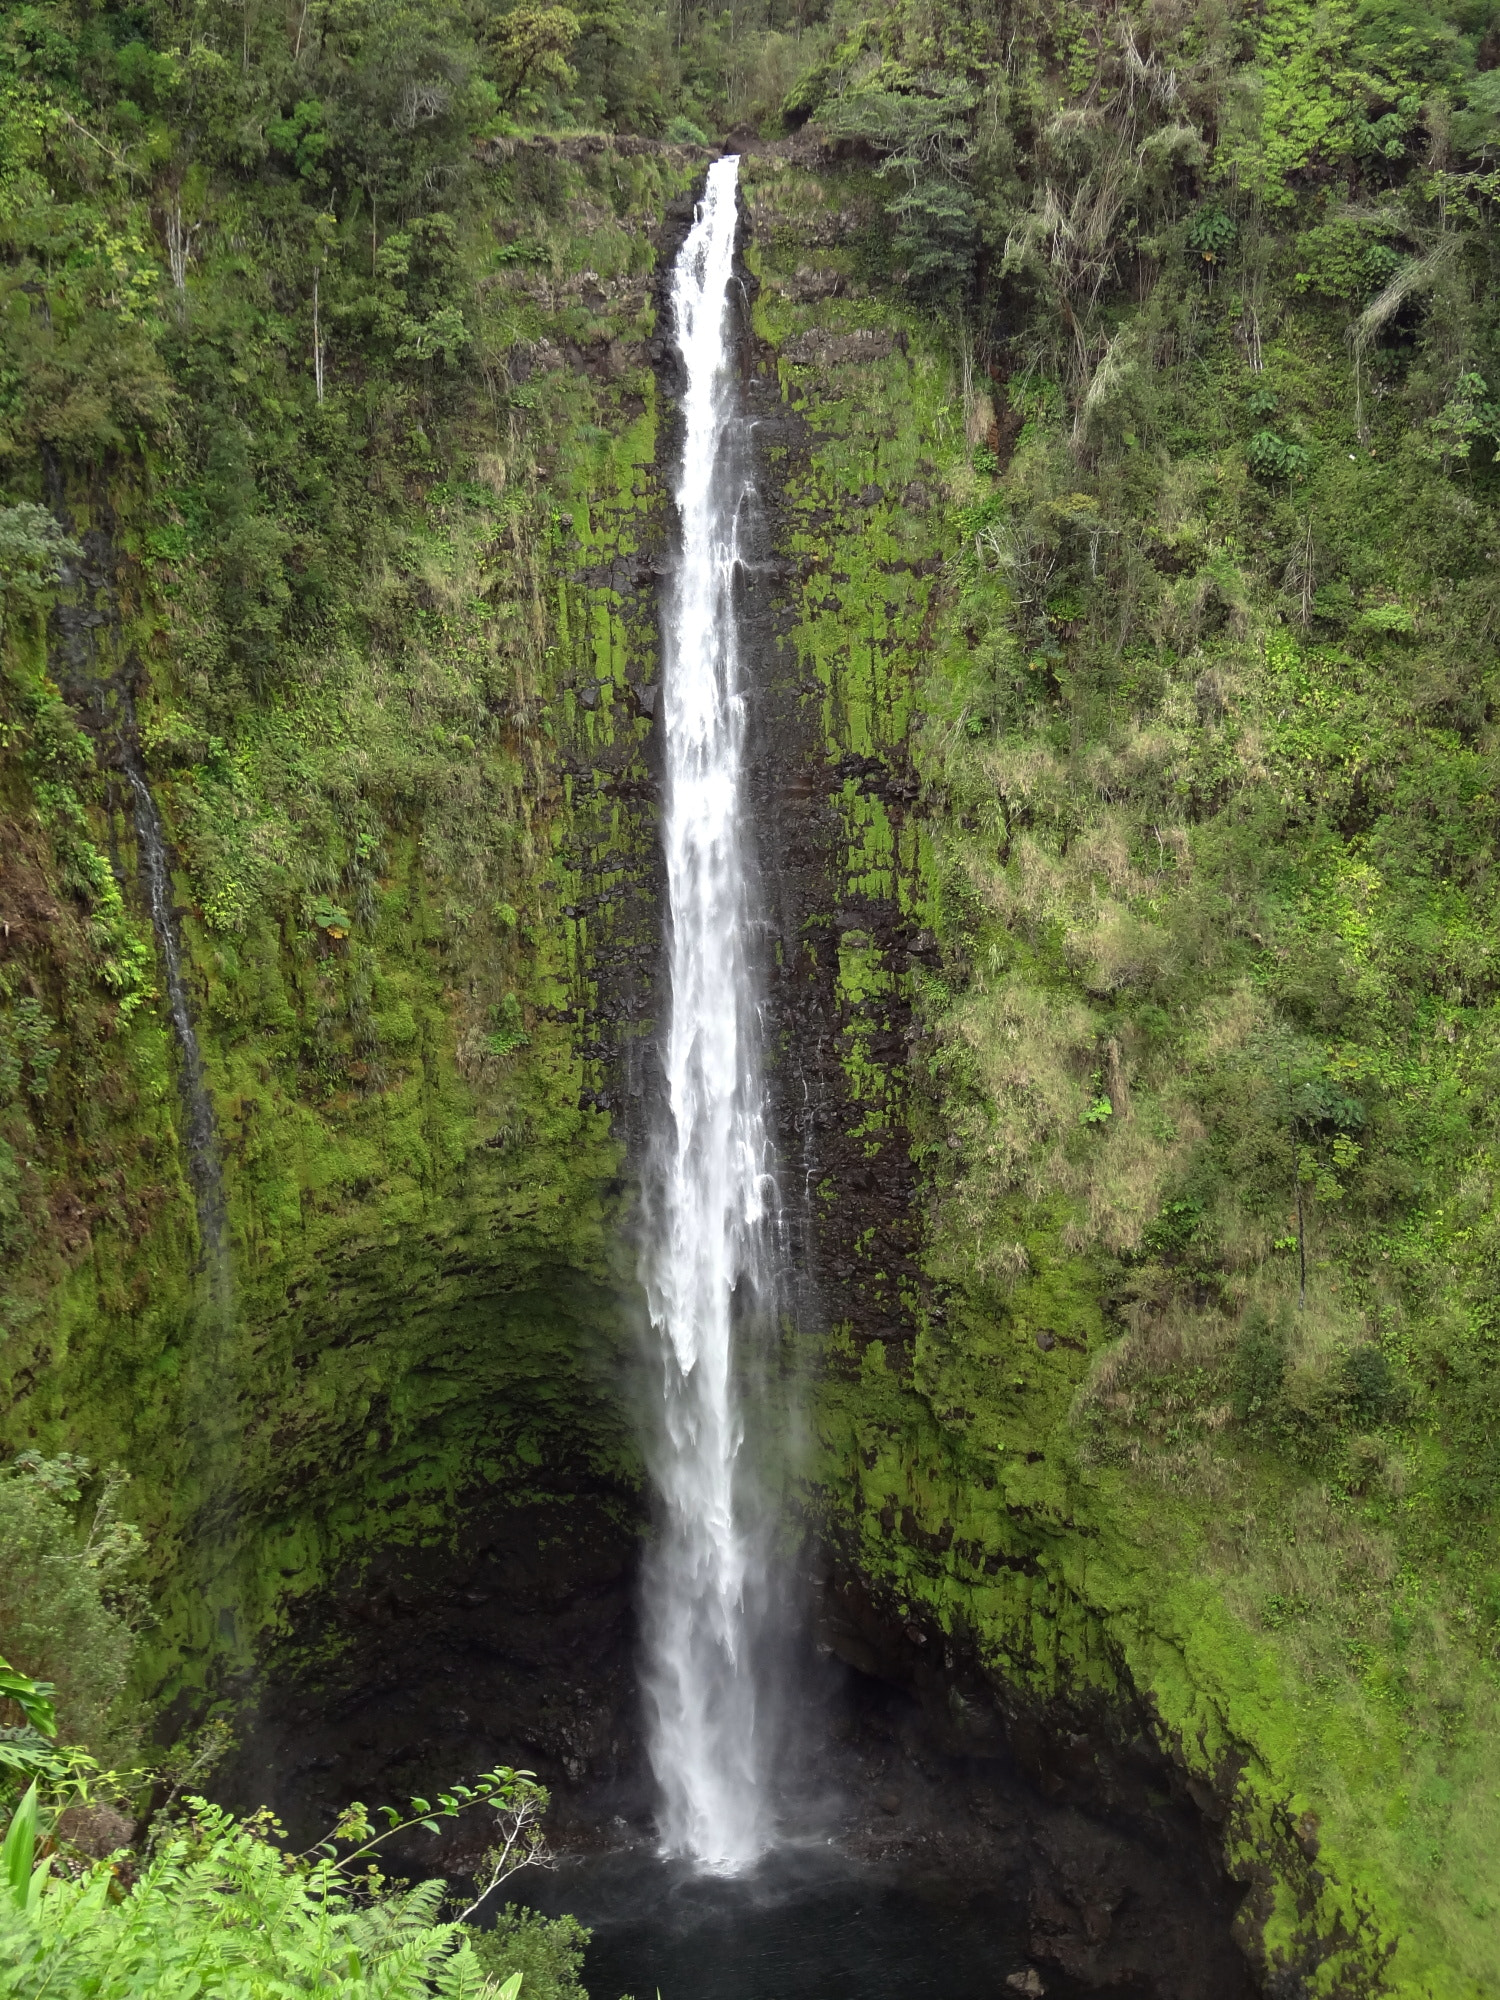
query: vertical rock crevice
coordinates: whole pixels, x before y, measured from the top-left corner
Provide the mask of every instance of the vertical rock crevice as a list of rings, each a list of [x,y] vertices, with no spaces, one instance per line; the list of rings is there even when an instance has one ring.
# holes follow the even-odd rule
[[[165,981],[167,1005],[177,1042],[179,1091],[182,1103],[184,1164],[194,1193],[204,1272],[212,1304],[220,1311],[228,1310],[232,1287],[226,1205],[218,1133],[201,1049],[187,992],[182,944],[173,895],[170,858],[161,816],[144,769],[133,724],[133,704],[126,702],[127,726],[120,732],[116,754],[127,785],[146,900]]]
[[[80,535],[81,558],[65,558],[59,572],[60,595],[51,617],[49,661],[54,679],[94,740],[105,768],[117,777],[135,837],[139,882],[157,950],[177,1053],[177,1080],[182,1112],[180,1143],[184,1171],[193,1193],[199,1237],[200,1266],[212,1310],[220,1316],[230,1309],[232,1278],[219,1134],[187,983],[185,954],[173,889],[171,858],[163,820],[145,767],[136,712],[136,685],[142,673],[139,658],[123,641],[118,581],[119,559],[108,525],[92,525]],[[70,535],[77,531],[59,463],[49,450],[43,460],[44,484],[51,510]]]

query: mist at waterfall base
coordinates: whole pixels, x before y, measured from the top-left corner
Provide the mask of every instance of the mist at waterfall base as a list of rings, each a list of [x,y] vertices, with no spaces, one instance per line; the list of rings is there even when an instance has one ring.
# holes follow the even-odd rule
[[[1013,2000],[1007,1980],[1029,1966],[1025,1903],[932,1873],[852,1862],[825,1844],[790,1842],[775,1848],[754,1870],[730,1879],[642,1850],[564,1863],[551,1875],[518,1879],[516,1889],[533,1908],[576,1916],[593,1932],[581,1978],[591,2000],[785,2000]],[[1079,2000],[1087,1989],[1049,1967],[1043,1977],[1048,2000]]]

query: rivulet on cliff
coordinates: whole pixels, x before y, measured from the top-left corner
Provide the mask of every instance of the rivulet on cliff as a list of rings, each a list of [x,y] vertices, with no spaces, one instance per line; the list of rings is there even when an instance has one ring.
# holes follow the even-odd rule
[[[470,1908],[547,1826],[564,1853],[655,1843],[730,1877],[827,1822],[859,1867],[933,1865],[1014,1903],[1019,1944],[983,1990],[1475,2000],[1500,1990],[1500,1224],[1496,667],[1500,598],[1500,6],[1397,0],[924,0],[508,7],[467,0],[43,0],[0,16],[0,1657],[0,1994],[579,1994],[572,1920]],[[403,1816],[372,1889],[359,1797]],[[702,1833],[703,1800],[734,1796],[738,1833]]]

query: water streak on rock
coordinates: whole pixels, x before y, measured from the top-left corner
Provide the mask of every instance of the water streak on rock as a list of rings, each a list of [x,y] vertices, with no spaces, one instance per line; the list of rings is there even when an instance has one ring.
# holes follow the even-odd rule
[[[131,792],[133,824],[151,919],[165,976],[169,1011],[179,1045],[179,1086],[184,1116],[184,1145],[186,1164],[196,1203],[205,1276],[216,1304],[228,1302],[229,1268],[225,1229],[225,1204],[215,1121],[199,1044],[186,989],[169,860],[159,811],[134,746],[126,741],[120,757]]]

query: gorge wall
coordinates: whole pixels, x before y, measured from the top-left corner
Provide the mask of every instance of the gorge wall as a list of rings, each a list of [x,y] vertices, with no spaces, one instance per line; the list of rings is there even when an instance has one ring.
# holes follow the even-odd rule
[[[272,659],[215,611],[166,445],[38,458],[34,485],[78,543],[56,591],[7,595],[2,967],[19,1079],[7,1112],[6,1442],[124,1461],[152,1550],[146,1693],[171,1721],[256,1697],[288,1741],[277,1684],[334,1684],[383,1647],[397,1677],[421,1647],[404,1573],[451,1564],[452,1590],[524,1663],[495,1711],[579,1785],[612,1777],[631,1698],[613,1662],[644,1505],[630,1406],[637,1317],[627,1160],[649,1078],[660,923],[654,794],[656,584],[667,556],[671,375],[658,288],[708,155],[701,147],[573,138],[488,143],[467,256],[481,336],[462,371],[436,350],[405,404],[371,391],[325,449],[352,493],[362,476],[389,514],[364,540],[350,602]],[[1435,1766],[1413,1751],[1409,1708],[1319,1671],[1288,1622],[1247,1611],[1217,1532],[1223,1495],[1090,1444],[1101,1358],[1117,1352],[1127,1303],[1043,1199],[1019,1222],[983,1178],[995,1131],[950,1056],[978,921],[959,847],[978,818],[948,751],[972,718],[944,706],[983,641],[953,561],[975,524],[975,445],[999,462],[1021,435],[939,325],[881,284],[884,195],[867,157],[796,141],[746,149],[743,366],[763,456],[768,543],[745,587],[762,677],[752,787],[772,906],[774,1097],[781,1157],[806,1193],[804,1259],[819,1310],[786,1345],[809,1408],[795,1502],[815,1554],[822,1640],[849,1664],[915,1689],[963,1745],[1004,1745],[1049,1784],[1126,1808],[1158,1785],[1205,1820],[1246,1892],[1241,1941],[1273,1992],[1479,1994],[1491,1945],[1482,1874],[1487,1677],[1463,1665]],[[222,1179],[228,1288],[218,1291],[161,956],[161,923],[176,925]],[[1083,1104],[1123,1124],[1141,1049],[1111,1021],[1059,1060]],[[131,781],[140,771],[160,813],[176,900],[156,930]],[[459,1702],[412,1724],[409,1770],[472,1739],[476,1717]],[[559,1677],[586,1630],[606,1697],[583,1717]],[[242,627],[269,588],[251,525],[238,528]],[[1094,516],[1076,493],[1054,501],[1080,549]],[[325,551],[277,555],[311,593]],[[1423,1829],[1409,1839],[1389,1814],[1410,1792]],[[226,661],[257,701],[225,699]],[[199,327],[221,371],[234,343]]]

